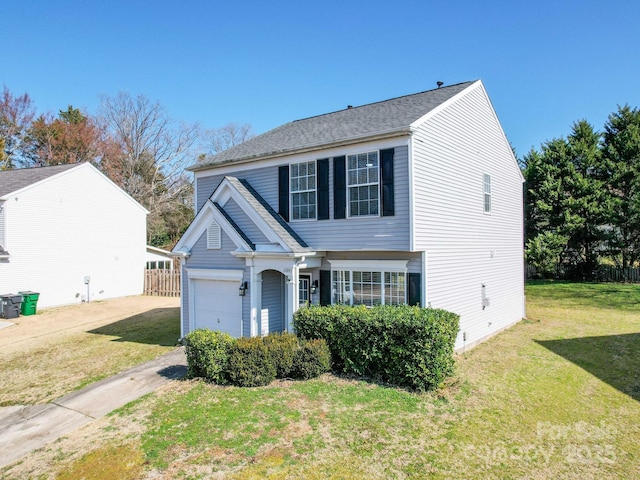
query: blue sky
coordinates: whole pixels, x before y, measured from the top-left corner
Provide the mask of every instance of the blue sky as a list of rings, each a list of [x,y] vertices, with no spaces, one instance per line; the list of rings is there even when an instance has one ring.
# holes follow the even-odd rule
[[[231,121],[251,124],[258,134],[292,120],[435,88],[438,79],[450,84],[477,79],[483,81],[507,135],[520,156],[545,141],[569,133],[573,121],[585,118],[600,130],[609,114],[622,104],[640,107],[640,1],[456,1],[269,1],[108,1],[4,0],[0,41],[4,51],[0,81],[15,94],[29,93],[40,112],[64,110],[69,104],[95,114],[101,94],[114,95],[122,91],[159,101],[174,119],[199,123],[205,128],[217,128]]]

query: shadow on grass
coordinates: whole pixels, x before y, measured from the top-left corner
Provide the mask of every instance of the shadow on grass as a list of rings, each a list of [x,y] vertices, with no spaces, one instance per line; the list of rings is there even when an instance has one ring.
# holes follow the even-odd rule
[[[117,337],[111,341],[140,343],[147,344],[165,346],[172,346],[176,345],[180,334],[180,320],[179,307],[173,308],[160,308],[147,311],[89,331],[92,334],[112,336]]]
[[[570,361],[623,393],[640,402],[640,333],[615,335],[554,340],[534,340],[539,344],[556,354]]]

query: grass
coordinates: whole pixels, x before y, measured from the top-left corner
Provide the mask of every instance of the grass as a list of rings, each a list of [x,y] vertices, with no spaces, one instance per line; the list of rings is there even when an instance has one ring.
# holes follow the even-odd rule
[[[91,467],[114,478],[126,467],[140,478],[150,477],[195,479],[208,478],[254,479],[309,478],[441,478],[545,479],[550,478],[640,478],[640,337],[640,301],[640,286],[551,283],[533,283],[527,286],[528,319],[457,358],[457,374],[440,390],[425,395],[330,375],[306,382],[279,381],[267,387],[247,389],[214,386],[198,381],[173,382],[164,390],[124,407],[110,418],[113,423],[141,425],[136,436],[113,437],[110,444],[98,444],[82,458],[72,457],[55,462],[47,478],[77,472],[90,479]],[[127,445],[132,454],[122,457],[112,452]],[[0,473],[8,478],[21,477],[7,468]]]
[[[37,347],[29,345],[11,355],[6,356],[0,364],[0,376],[2,383],[0,390],[0,406],[45,403],[106,377],[153,358],[174,348],[176,340],[179,336],[179,311],[176,307],[167,309],[157,309],[130,317],[90,331],[76,332],[51,343]]]

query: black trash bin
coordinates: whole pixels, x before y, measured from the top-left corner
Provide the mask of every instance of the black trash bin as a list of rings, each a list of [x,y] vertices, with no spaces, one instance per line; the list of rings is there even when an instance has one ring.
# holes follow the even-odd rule
[[[0,312],[0,316],[5,319],[9,319],[18,318],[20,310],[20,306],[22,301],[22,296],[10,293],[0,295],[0,301],[2,309]]]

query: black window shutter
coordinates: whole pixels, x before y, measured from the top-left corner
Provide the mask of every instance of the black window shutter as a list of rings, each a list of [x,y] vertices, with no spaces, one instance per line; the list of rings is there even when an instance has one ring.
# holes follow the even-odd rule
[[[289,220],[289,165],[279,166],[279,207],[278,212],[283,219],[288,222]]]
[[[331,305],[331,271],[320,270],[320,306],[326,306]]]
[[[380,161],[381,179],[382,216],[394,216],[394,149],[380,150],[381,163]]]
[[[340,157],[334,157],[334,219],[342,219],[346,218],[346,159],[344,155]]]
[[[318,220],[324,220],[329,219],[329,159],[321,159],[317,161],[317,184]]]
[[[408,304],[414,306],[421,305],[421,273],[408,273]]]

